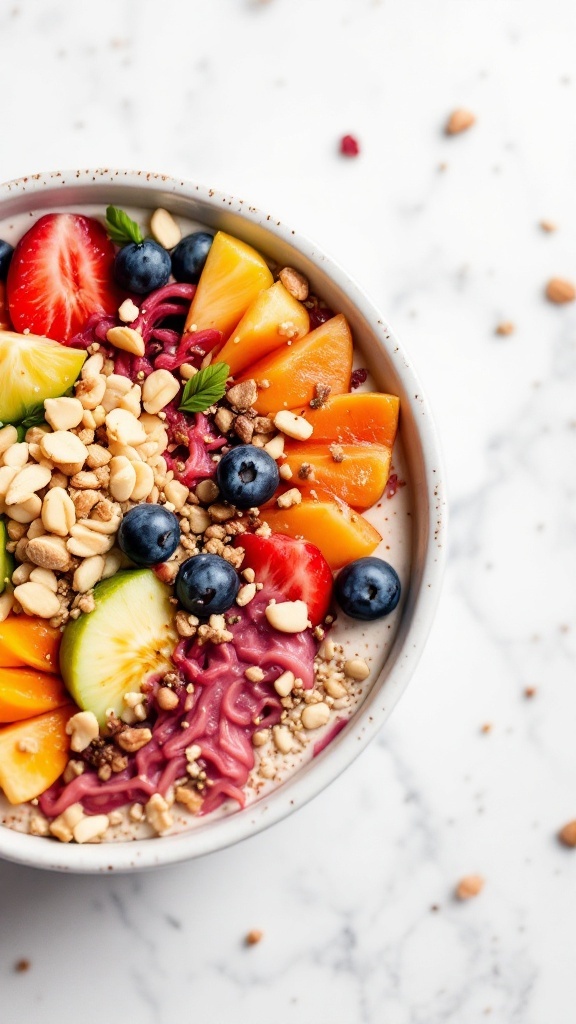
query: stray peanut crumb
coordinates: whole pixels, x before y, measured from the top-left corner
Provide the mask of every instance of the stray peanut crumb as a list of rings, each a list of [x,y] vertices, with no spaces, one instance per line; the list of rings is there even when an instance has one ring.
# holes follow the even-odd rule
[[[18,973],[22,973],[26,972],[30,969],[31,963],[29,959],[25,958],[21,958],[15,962],[14,966],[14,970]]]
[[[474,898],[479,895],[484,887],[485,883],[484,879],[478,875],[470,875],[462,878],[457,885],[455,892],[456,898],[462,901]]]
[[[558,838],[563,845],[570,848],[576,847],[576,820],[572,820],[563,826],[558,833]]]
[[[540,229],[546,233],[552,233],[557,230],[557,226],[554,222],[544,219],[539,222]]]
[[[530,699],[535,696],[536,692],[537,692],[536,687],[532,686],[527,686],[524,690],[524,696],[529,699]]]
[[[257,929],[252,929],[246,934],[245,941],[246,945],[250,946],[258,944],[262,939],[264,934],[261,930]]]
[[[496,326],[495,332],[497,335],[504,336],[508,336],[515,332],[515,326],[513,322],[509,321],[503,321]]]
[[[553,278],[548,281],[545,290],[546,299],[555,304],[563,304],[573,302],[576,298],[576,288],[570,281],[560,278]]]
[[[467,130],[474,125],[476,118],[472,112],[466,109],[460,108],[453,111],[450,115],[445,126],[445,134],[450,135],[458,134]]]
[[[481,731],[483,734],[487,734],[491,732],[493,728],[492,723],[484,723],[481,727]]]

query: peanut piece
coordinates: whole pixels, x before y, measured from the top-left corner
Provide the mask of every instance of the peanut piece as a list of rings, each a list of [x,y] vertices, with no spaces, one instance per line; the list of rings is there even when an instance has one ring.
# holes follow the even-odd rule
[[[77,426],[82,422],[84,411],[82,404],[77,398],[69,397],[61,397],[53,399],[48,399],[44,400],[45,418],[54,431],[61,430],[69,430]]]
[[[75,390],[75,395],[81,403],[83,408],[89,410],[94,411],[102,403],[106,390],[106,377],[101,373],[83,376],[81,380],[76,383]],[[87,364],[85,364],[84,370],[86,372]]]
[[[23,468],[27,463],[29,455],[29,446],[27,442],[20,442],[13,445],[4,452],[3,462],[5,466],[10,466],[19,469]]]
[[[58,597],[46,587],[36,582],[29,581],[15,588],[14,595],[26,614],[48,619],[58,614],[60,610],[60,603]]]
[[[134,414],[128,410],[117,407],[108,413],[105,420],[108,437],[110,442],[118,442],[125,445],[136,445],[144,443],[147,438],[146,432]]]
[[[150,222],[150,229],[153,237],[160,245],[169,250],[175,247],[181,239],[182,235],[178,225],[172,216],[166,209],[158,208],[153,212]]]
[[[66,537],[76,521],[75,505],[64,487],[54,487],[48,490],[43,500],[41,515],[43,524],[47,531],[61,537]]]
[[[110,483],[109,488],[112,495],[117,501],[122,502],[129,500],[136,484],[136,473],[133,464],[124,456],[114,456],[110,463]]]
[[[18,522],[26,524],[31,523],[40,515],[42,503],[38,495],[34,494],[31,497],[22,502],[10,506],[9,510],[9,514],[12,519]]]
[[[132,299],[128,298],[123,301],[118,310],[118,318],[127,323],[133,323],[138,317],[140,312],[138,306],[134,303]]]
[[[100,838],[104,835],[110,824],[109,818],[106,814],[85,816],[72,829],[74,841],[79,844],[93,841]]]
[[[314,704],[310,704],[305,707],[302,712],[301,719],[303,727],[308,730],[313,730],[326,725],[330,717],[330,708],[325,702],[319,702]]]
[[[107,330],[106,339],[116,348],[134,355],[140,357],[144,356],[145,348],[144,340],[141,333],[134,329],[126,326],[117,326]]]
[[[80,593],[85,593],[93,588],[97,582],[101,579],[104,572],[105,564],[105,558],[101,555],[94,555],[84,559],[74,573],[72,585],[73,590]]]
[[[93,712],[89,711],[81,711],[71,717],[66,724],[66,733],[71,737],[70,746],[73,752],[81,752],[87,748],[91,742],[99,736],[99,728],[97,719]]]
[[[82,523],[76,523],[71,530],[71,537],[66,543],[67,550],[72,554],[82,558],[86,558],[97,554],[101,555],[106,553],[113,545],[114,541],[113,537],[98,533],[88,528]]]
[[[152,491],[154,484],[154,473],[152,468],[146,463],[140,461],[131,463],[135,473],[136,481],[133,489],[130,495],[130,500],[136,502],[144,500]]]
[[[0,455],[2,455],[8,448],[17,443],[18,435],[17,429],[12,425],[6,425],[0,429]]]
[[[45,535],[26,542],[26,558],[37,566],[58,571],[67,571],[70,566],[71,559],[63,537],[49,535]]]
[[[167,500],[173,504],[175,510],[178,512],[183,508],[186,502],[189,492],[188,488],[183,484],[175,480],[172,480],[167,482],[164,488],[164,492]]]
[[[274,425],[286,435],[298,440],[306,440],[313,434],[313,425],[303,417],[297,415],[287,410],[280,410],[274,418]]]
[[[168,370],[160,369],[152,372],[144,382],[142,392],[143,406],[147,413],[156,414],[172,401],[181,389],[177,380]]]
[[[280,697],[285,697],[289,695],[294,687],[295,681],[295,677],[293,672],[289,670],[285,670],[274,682],[274,689]]]
[[[46,467],[35,464],[31,464],[19,470],[8,488],[5,500],[7,506],[21,504],[27,501],[38,491],[42,489],[47,485],[51,478],[51,470]]]
[[[45,456],[59,466],[68,466],[74,464],[80,464],[81,469],[87,457],[88,452],[86,447],[77,436],[69,431],[58,430],[52,433],[44,435],[40,441],[41,450]]]
[[[265,612],[266,618],[271,626],[281,632],[290,633],[294,633],[301,632],[307,628],[308,624],[308,611],[306,603],[300,600],[270,604],[266,607]]]
[[[38,583],[46,587],[55,594],[57,593],[58,585],[58,581],[55,573],[51,570],[39,567],[32,567],[29,578],[32,582]]]
[[[354,658],[346,661],[344,665],[344,671],[347,676],[355,681],[360,682],[368,678],[370,673],[370,669],[365,660],[361,658]]]
[[[278,497],[277,502],[277,507],[285,509],[301,503],[302,498],[301,493],[298,488],[294,487]]]

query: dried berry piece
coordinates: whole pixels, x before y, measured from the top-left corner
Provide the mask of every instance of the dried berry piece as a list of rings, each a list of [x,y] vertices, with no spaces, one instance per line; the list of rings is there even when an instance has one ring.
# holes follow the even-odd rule
[[[341,138],[340,145],[340,150],[341,154],[350,157],[355,157],[359,155],[360,151],[360,147],[358,141],[354,136],[347,134]]]

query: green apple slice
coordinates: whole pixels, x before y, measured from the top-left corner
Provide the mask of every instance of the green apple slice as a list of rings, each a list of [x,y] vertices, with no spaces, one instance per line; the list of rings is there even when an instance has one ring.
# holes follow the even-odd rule
[[[7,585],[11,580],[12,574],[14,570],[14,561],[13,557],[7,550],[6,546],[9,540],[5,521],[0,518],[0,594],[3,593]]]
[[[170,590],[148,569],[122,571],[96,585],[94,593],[95,609],[66,625],[60,651],[60,668],[65,685],[80,708],[94,713],[101,727],[106,724],[106,712],[111,708],[118,717],[125,708],[124,695],[130,692],[140,692],[143,682],[174,667],[169,657],[178,641],[174,626],[174,609],[169,600]]]
[[[46,398],[55,398],[64,394],[77,378],[87,355],[84,350],[70,348],[49,339],[31,334],[25,335],[0,329],[0,423],[18,423],[40,407]]]

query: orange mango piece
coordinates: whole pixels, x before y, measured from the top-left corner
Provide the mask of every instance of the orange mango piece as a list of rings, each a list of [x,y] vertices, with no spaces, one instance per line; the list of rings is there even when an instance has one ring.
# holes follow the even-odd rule
[[[346,503],[328,499],[318,501],[305,498],[301,503],[284,510],[278,508],[261,510],[261,517],[274,532],[282,533],[292,537],[302,537],[314,544],[320,549],[333,571],[338,570],[352,560],[369,555],[375,550],[382,538],[376,529],[359,513],[353,511]]]
[[[297,340],[309,332],[309,315],[306,307],[289,293],[279,280],[269,288],[261,292],[249,307],[230,337],[218,354],[218,361],[228,363],[232,377],[286,343],[288,339]]]
[[[284,453],[293,475],[290,482],[297,486],[318,485],[354,508],[365,510],[372,506],[382,496],[389,476],[392,449],[371,445],[337,445],[337,456],[343,460],[337,462],[329,446],[289,441],[285,446]],[[309,477],[300,476],[300,471],[305,464],[312,468]]]
[[[305,417],[314,427],[311,440],[315,443],[322,442],[334,442],[342,444],[374,444],[392,448],[397,431],[399,411],[399,398],[393,395],[368,392],[359,392],[351,394],[342,394],[329,397],[325,404],[319,408],[313,410],[308,404],[292,410],[295,414]]]
[[[69,754],[69,737],[66,733],[66,724],[77,708],[70,704],[63,707],[0,729],[0,786],[9,802],[14,805],[25,802],[37,797],[56,781],[66,766]]]
[[[262,256],[252,248],[238,239],[219,231],[215,236],[200,278],[185,324],[185,331],[190,331],[194,324],[197,330],[214,329],[221,331],[226,340],[261,290],[269,288],[273,281],[273,276]]]
[[[22,720],[62,706],[70,699],[59,677],[28,668],[0,668],[0,723],[9,723]]]
[[[332,394],[339,394],[349,390],[352,366],[353,343],[350,329],[344,315],[338,314],[301,339],[270,354],[249,367],[238,380],[254,378],[260,387],[254,407],[260,415],[274,414],[281,410],[307,404],[314,398],[316,385],[329,387]],[[261,382],[267,382],[267,386],[261,388]]]
[[[0,668],[29,666],[43,672],[58,673],[58,654],[61,637],[60,631],[48,625],[45,620],[24,615],[12,615],[0,623]]]

